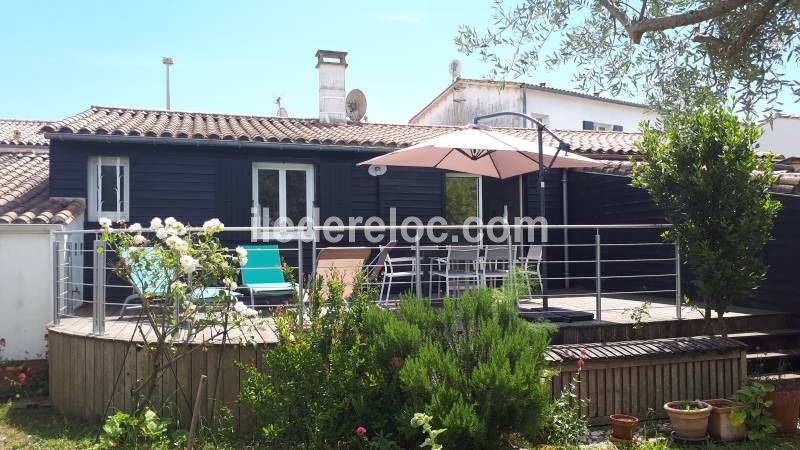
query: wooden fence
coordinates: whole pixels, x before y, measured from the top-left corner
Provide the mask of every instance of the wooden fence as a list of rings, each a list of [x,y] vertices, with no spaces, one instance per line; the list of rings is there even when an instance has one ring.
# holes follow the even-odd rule
[[[48,333],[49,391],[54,406],[67,417],[98,421],[117,410],[132,410],[136,405],[131,390],[137,381],[150,374],[151,358],[140,344],[114,339],[61,332],[56,328],[51,328]],[[167,371],[156,389],[152,403],[162,405],[159,413],[173,418],[181,424],[188,424],[191,416],[192,403],[202,374],[208,377],[206,388],[208,399],[201,406],[200,412],[202,417],[207,417],[215,401],[230,409],[240,430],[251,428],[253,419],[246,408],[236,402],[244,375],[237,362],[261,364],[261,350],[237,345],[225,345],[216,344],[208,346],[206,350],[195,351],[185,358],[175,363],[173,371]],[[223,368],[217,376],[219,365]]]
[[[560,374],[552,379],[552,390],[555,397],[568,386],[575,376],[579,379],[578,388],[581,398],[589,400],[584,412],[593,424],[607,424],[609,415],[619,413],[637,416],[641,419],[665,417],[663,405],[671,400],[724,398],[735,392],[746,380],[746,345],[734,340],[718,337],[692,337],[625,342],[551,346],[548,356],[554,367],[560,369]],[[578,366],[583,352],[584,366]]]

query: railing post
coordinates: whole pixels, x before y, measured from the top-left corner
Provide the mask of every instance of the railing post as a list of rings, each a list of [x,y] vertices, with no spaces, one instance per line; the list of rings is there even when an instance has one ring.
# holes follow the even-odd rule
[[[60,323],[60,300],[61,292],[60,283],[61,279],[60,268],[60,248],[58,240],[54,237],[52,241],[53,269],[52,273],[53,279],[53,317],[52,319],[53,325],[58,326]]]
[[[596,229],[595,242],[595,258],[596,272],[595,276],[596,286],[596,320],[602,320],[602,299],[601,294],[602,290],[601,281],[601,241],[599,229]]]
[[[416,295],[417,299],[422,299],[422,285],[421,280],[422,276],[421,263],[420,235],[422,235],[418,229],[415,240],[415,279]]]
[[[302,236],[298,240],[298,246],[297,250],[298,254],[298,293],[300,313],[300,323],[302,324],[304,320],[305,312],[304,290],[303,287],[303,253]]]
[[[93,246],[93,324],[92,335],[101,335],[105,334],[105,312],[106,300],[105,296],[106,280],[106,242],[102,240],[95,240]]]
[[[675,282],[676,284],[675,288],[676,294],[676,317],[678,320],[682,319],[682,303],[681,280],[681,266],[680,243],[680,237],[676,235],[675,244]]]
[[[509,282],[511,283],[511,287],[515,289],[513,270],[514,264],[512,235],[510,226],[507,218],[507,216],[505,220],[506,224],[506,229],[508,233],[507,243],[508,257],[508,272]],[[515,299],[518,305],[519,298]]]

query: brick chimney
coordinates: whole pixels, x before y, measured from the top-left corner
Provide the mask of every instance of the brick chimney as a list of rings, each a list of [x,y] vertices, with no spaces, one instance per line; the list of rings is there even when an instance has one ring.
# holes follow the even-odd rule
[[[345,73],[347,65],[345,58],[348,52],[321,50],[317,50],[316,55],[318,60],[316,67],[319,73],[319,117],[322,122],[329,123],[337,123],[346,121],[345,109]]]

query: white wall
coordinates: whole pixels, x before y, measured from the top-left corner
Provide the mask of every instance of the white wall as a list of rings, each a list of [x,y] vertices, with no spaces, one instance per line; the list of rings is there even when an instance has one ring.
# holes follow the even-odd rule
[[[6,340],[6,346],[0,354],[0,358],[12,360],[33,359],[41,359],[45,357],[45,337],[47,324],[51,321],[52,293],[50,231],[60,227],[52,225],[0,225],[0,336]]]
[[[528,88],[523,91],[520,84],[485,83],[462,80],[458,85],[463,86],[463,90],[458,91],[451,88],[420,114],[409,122],[415,124],[442,125],[463,125],[472,122],[475,116],[494,112],[506,111],[525,112],[533,116],[542,115],[547,116],[546,125],[555,129],[578,130],[583,129],[583,121],[589,121],[623,126],[623,131],[638,131],[638,124],[642,119],[654,120],[657,116],[645,108],[564,94],[560,94]],[[504,117],[481,122],[495,126],[509,126],[518,127],[531,126],[519,118]],[[523,108],[523,98],[526,99],[526,108]]]
[[[770,151],[777,154],[781,154],[787,157],[793,156],[800,157],[800,117],[777,117],[772,121],[772,126],[768,123],[761,124],[761,128],[765,131],[759,141],[760,146],[759,151]]]
[[[608,102],[529,89],[526,92],[527,100],[527,113],[533,115],[545,114],[549,116],[549,127],[556,129],[578,130],[583,128],[583,121],[588,121],[612,125],[622,125],[623,131],[638,132],[640,120],[654,120],[657,116],[645,108]]]

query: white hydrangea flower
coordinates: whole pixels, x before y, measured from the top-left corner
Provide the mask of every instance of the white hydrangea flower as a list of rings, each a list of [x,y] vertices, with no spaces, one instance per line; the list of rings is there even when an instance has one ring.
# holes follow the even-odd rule
[[[156,235],[159,239],[163,240],[167,238],[169,236],[169,232],[164,228],[162,227],[157,229],[156,230]]]
[[[127,252],[130,257],[136,257],[138,253],[140,253],[143,249],[140,247],[135,246],[132,246],[128,247]]]
[[[255,317],[259,314],[258,313],[255,309],[250,308],[246,308],[242,313],[243,316],[248,317]]]
[[[241,314],[248,309],[246,305],[242,302],[241,301],[237,301],[234,305],[233,307],[234,311]]]
[[[134,223],[130,225],[128,231],[132,233],[141,233],[142,229],[142,227],[140,223]]]
[[[151,220],[150,224],[150,228],[154,230],[160,229],[164,226],[161,219],[157,217],[156,217]]]
[[[177,222],[175,218],[173,217],[167,217],[164,221],[164,225],[168,227]]]
[[[106,217],[102,217],[98,219],[99,226],[104,229],[110,229],[112,224],[112,220]]]
[[[204,231],[209,232],[215,233],[220,232],[224,229],[224,225],[218,218],[213,218],[203,223],[202,227]]]
[[[237,246],[235,250],[239,264],[242,266],[246,265],[248,260],[247,257],[248,253],[246,249],[240,246]]]
[[[141,234],[138,234],[133,237],[133,242],[138,245],[141,245],[145,243],[147,241],[146,240],[145,236]]]
[[[188,232],[187,231],[186,227],[180,222],[179,221],[175,221],[170,225],[168,227],[173,234],[178,235],[184,235]]]
[[[189,247],[189,244],[178,236],[177,235],[173,235],[168,237],[165,241],[166,245],[170,248],[182,253],[188,251]]]
[[[183,270],[186,274],[190,274],[197,270],[199,263],[197,260],[188,255],[185,255],[180,257],[179,261],[181,265]]]

